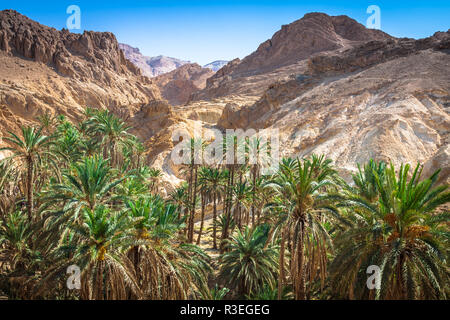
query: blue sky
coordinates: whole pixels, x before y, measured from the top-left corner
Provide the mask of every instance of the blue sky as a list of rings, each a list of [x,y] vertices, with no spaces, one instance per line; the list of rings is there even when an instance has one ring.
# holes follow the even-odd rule
[[[306,13],[316,11],[324,12],[333,15],[345,14],[364,24],[369,16],[366,12],[368,5],[378,5],[381,10],[381,29],[393,36],[419,38],[430,36],[436,31],[447,31],[450,27],[450,1],[435,1],[431,0],[413,1],[384,1],[379,0],[361,1],[342,1],[238,0],[220,1],[216,0],[190,1],[155,0],[139,1],[135,0],[121,1],[88,1],[80,0],[44,1],[0,0],[0,9],[14,9],[38,22],[60,29],[65,27],[67,18],[66,8],[70,5],[78,5],[81,9],[81,30],[108,31],[113,32],[120,41],[140,48],[145,55],[154,56],[161,54],[204,64],[220,59],[229,60],[237,57],[242,58],[254,51],[260,43],[270,38],[283,24],[287,24],[299,19]]]

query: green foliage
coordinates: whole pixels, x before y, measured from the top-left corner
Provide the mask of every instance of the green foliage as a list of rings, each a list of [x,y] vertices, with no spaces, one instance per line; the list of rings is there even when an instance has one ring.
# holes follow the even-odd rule
[[[272,244],[266,245],[268,238],[270,227],[269,225],[261,225],[253,229],[246,227],[243,232],[238,230],[236,235],[227,241],[227,252],[220,256],[221,266],[219,277],[223,279],[224,283],[231,284],[237,289],[237,295],[244,296],[259,291],[266,283],[273,288],[276,284],[276,275],[278,268],[278,247]]]
[[[306,158],[282,159],[277,173],[271,176],[261,176],[260,165],[251,162],[251,152],[267,158],[271,147],[261,139],[232,137],[224,142],[224,148],[245,149],[244,165],[216,164],[202,167],[197,161],[207,143],[197,137],[186,141],[192,151],[187,155],[189,164],[180,170],[186,180],[166,196],[161,195],[163,174],[161,170],[146,166],[144,144],[131,134],[126,122],[108,111],[87,108],[79,122],[73,123],[64,116],[43,115],[38,118],[39,128],[22,127],[20,134],[10,133],[3,139],[10,156],[0,162],[0,289],[11,298],[24,299],[209,299],[242,298],[263,300],[286,299],[449,299],[449,211],[450,193],[446,184],[437,185],[440,170],[425,178],[421,166],[400,165],[397,169],[391,164],[371,160],[366,164],[358,165],[351,184],[346,183],[338,174],[330,159],[315,155]],[[71,264],[81,267],[82,289],[69,292],[66,287],[67,269]],[[367,268],[372,264],[381,268],[381,289],[372,291],[367,288]],[[197,242],[213,240],[206,250],[192,244],[197,223],[201,224]]]
[[[396,175],[393,164],[379,172],[380,165],[371,165],[372,171],[368,170],[361,176],[354,177],[358,182],[372,180],[374,184],[372,197],[367,197],[367,186],[361,187],[354,193],[349,193],[342,197],[342,203],[351,208],[349,216],[353,226],[336,236],[337,254],[331,265],[331,280],[335,291],[352,298],[403,299],[447,299],[449,275],[447,270],[449,233],[446,224],[449,220],[448,212],[435,212],[436,207],[449,202],[450,196],[445,185],[434,187],[439,171],[426,178],[422,178],[422,169],[418,164],[411,174],[409,165],[402,166]],[[367,276],[363,273],[369,265],[378,265],[381,269],[381,289],[370,293],[363,281]]]

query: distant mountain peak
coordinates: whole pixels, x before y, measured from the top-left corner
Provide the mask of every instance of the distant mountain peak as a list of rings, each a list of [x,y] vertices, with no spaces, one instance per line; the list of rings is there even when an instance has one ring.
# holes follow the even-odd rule
[[[126,58],[139,68],[141,69],[143,74],[149,77],[155,77],[172,71],[178,68],[183,65],[190,63],[190,61],[185,61],[178,59],[161,55],[153,57],[144,56],[139,49],[131,46],[127,44],[120,43],[119,47],[124,53]]]
[[[221,68],[227,64],[228,64],[229,61],[223,60],[217,60],[203,66],[203,68],[208,68],[216,72],[221,69]]]

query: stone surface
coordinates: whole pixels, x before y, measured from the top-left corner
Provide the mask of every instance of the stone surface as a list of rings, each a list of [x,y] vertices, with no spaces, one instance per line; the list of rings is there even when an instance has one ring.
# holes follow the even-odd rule
[[[172,105],[185,105],[190,99],[191,95],[201,89],[205,88],[207,79],[213,75],[215,72],[208,68],[203,68],[197,64],[186,64],[170,72],[157,77],[154,79],[159,88],[163,97]]]
[[[273,37],[260,45],[257,50],[242,60],[236,59],[230,62],[212,77],[208,80],[206,88],[195,95],[194,100],[205,100],[233,94],[261,95],[274,81],[282,80],[294,73],[301,73],[305,68],[304,62],[312,56],[325,52],[345,50],[369,41],[386,41],[394,38],[381,31],[368,29],[354,20],[346,16],[329,16],[323,13],[309,13],[302,18],[288,25],[284,25]]]
[[[119,48],[115,36],[111,33],[87,32],[80,34],[74,34],[64,30],[60,31],[42,25],[12,10],[0,11],[0,139],[8,130],[19,131],[19,125],[35,122],[37,117],[47,112],[51,114],[63,114],[72,119],[78,118],[85,107],[107,108],[118,114],[130,117],[144,105],[155,99],[161,99],[158,87],[148,78],[142,75],[139,69],[126,59]]]
[[[248,57],[231,61],[215,73],[194,64],[189,64],[152,80],[142,75],[140,69],[126,59],[113,35],[109,33],[86,32],[81,35],[42,26],[13,11],[1,11],[0,16],[0,139],[8,130],[17,131],[19,125],[33,122],[37,116],[47,112],[66,115],[72,119],[77,118],[85,106],[107,108],[129,120],[136,134],[144,141],[148,163],[163,170],[165,187],[171,188],[181,182],[180,168],[171,161],[170,154],[176,143],[172,135],[179,130],[208,133],[215,129],[239,128],[246,129],[278,129],[282,156],[304,156],[314,153],[324,154],[331,158],[347,179],[355,169],[355,164],[364,162],[371,158],[390,161],[397,165],[403,161],[414,165],[420,160],[426,174],[442,167],[441,182],[450,182],[449,144],[450,120],[450,59],[449,32],[438,32],[426,39],[397,39],[377,30],[369,30],[346,16],[332,17],[314,12],[284,27]]]
[[[135,48],[128,45],[120,43],[119,47],[124,53],[125,57],[129,60],[141,70],[143,74],[149,77],[155,77],[160,75],[166,73],[170,72],[182,66],[182,65],[190,63],[189,61],[184,61],[179,59],[163,56],[162,55],[155,57],[148,57],[143,55],[138,48]]]
[[[208,68],[216,72],[229,63],[227,62],[229,61],[221,60],[216,60],[218,61],[214,61],[203,66],[203,68]]]

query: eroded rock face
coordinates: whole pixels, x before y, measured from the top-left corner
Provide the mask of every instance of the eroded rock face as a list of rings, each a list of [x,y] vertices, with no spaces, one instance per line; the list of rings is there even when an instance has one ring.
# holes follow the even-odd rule
[[[242,60],[237,59],[232,61],[208,80],[206,88],[194,96],[194,100],[205,100],[225,96],[231,94],[262,94],[273,81],[282,80],[293,73],[300,73],[304,67],[300,62],[305,61],[316,54],[340,50],[345,50],[369,41],[386,41],[394,38],[383,32],[366,28],[354,20],[346,16],[329,16],[323,13],[308,13],[303,18],[288,25],[282,26],[281,30],[275,33],[271,39],[266,41],[259,46],[257,50]],[[247,87],[246,83],[252,83],[251,87]]]
[[[342,72],[338,75],[323,74],[319,77],[295,79],[275,84],[254,105],[245,107],[227,106],[218,123],[221,128],[278,129],[280,134],[280,153],[285,156],[305,156],[313,153],[324,154],[333,159],[344,175],[354,170],[356,163],[363,163],[371,159],[391,161],[396,165],[407,163],[414,165],[418,162],[424,163],[424,173],[429,174],[438,168],[442,168],[441,182],[450,182],[449,172],[450,168],[448,153],[450,118],[448,107],[450,103],[450,55],[445,51],[429,49],[374,65],[351,73]]]
[[[214,75],[214,71],[208,68],[203,68],[197,64],[186,64],[173,71],[162,75],[155,78],[155,82],[160,89],[162,96],[172,105],[185,105],[190,99],[191,95],[201,89],[205,88],[207,79]]]
[[[135,48],[128,45],[119,43],[119,47],[124,53],[126,58],[139,68],[143,73],[145,75],[149,77],[155,77],[172,71],[186,64],[191,63],[188,61],[184,61],[179,59],[163,56],[152,57],[148,57],[143,55],[138,48]]]
[[[76,35],[42,26],[12,11],[0,12],[0,138],[8,130],[16,131],[19,124],[27,124],[44,112],[59,113],[76,118],[86,106],[106,108],[127,116],[137,135],[144,141],[149,164],[162,169],[168,185],[174,186],[181,181],[180,169],[171,160],[170,154],[176,143],[172,140],[175,130],[194,131],[199,128],[203,131],[232,128],[279,129],[281,156],[305,156],[312,153],[325,154],[332,159],[347,179],[357,164],[371,159],[391,161],[396,165],[402,162],[414,164],[419,161],[424,164],[424,173],[429,174],[441,166],[441,182],[449,182],[450,75],[449,32],[438,32],[432,37],[420,40],[397,39],[378,31],[368,30],[348,17],[332,17],[322,14],[311,14],[283,28],[247,58],[233,60],[213,75],[197,65],[187,65],[172,73],[151,80],[142,76],[137,68],[123,57],[113,34],[89,33]],[[161,97],[157,84],[163,92]]]
[[[315,75],[326,73],[333,74],[352,72],[364,68],[386,61],[414,54],[420,51],[429,49],[440,50],[450,49],[450,31],[446,32],[439,32],[431,37],[419,40],[409,39],[391,39],[383,41],[371,41],[350,49],[346,51],[333,54],[324,54],[313,57],[308,60],[308,73]]]
[[[424,174],[428,175],[438,168],[442,168],[440,182],[450,183],[449,140],[450,116],[448,110],[450,103],[450,60],[448,40],[448,32],[438,32],[432,37],[418,40],[393,38],[383,33],[370,31],[347,17],[330,17],[319,14],[313,14],[293,23],[298,29],[284,28],[273,37],[277,41],[263,43],[258,50],[243,60],[233,60],[208,79],[205,89],[193,94],[193,100],[178,111],[186,118],[191,119],[205,129],[211,128],[212,122],[204,120],[196,111],[200,108],[211,112],[215,109],[222,111],[215,126],[221,129],[276,129],[279,133],[281,156],[306,156],[312,153],[323,154],[333,159],[337,167],[348,181],[356,169],[356,163],[363,163],[371,159],[391,161],[397,166],[401,163],[409,163],[414,166],[418,161],[424,165]],[[304,49],[298,47],[292,55],[288,49],[277,52],[276,47],[292,46],[296,39],[287,40],[290,36],[302,38],[304,33],[322,38],[316,46],[311,44]],[[171,167],[167,150],[155,155],[167,170],[169,176],[175,177],[178,173]],[[275,62],[282,53],[290,64],[279,67]],[[265,67],[266,60],[273,63],[273,68]]]
[[[140,70],[124,57],[115,37],[112,33],[88,32],[81,34],[74,34],[64,30],[60,31],[42,25],[12,10],[0,11],[0,104],[3,116],[0,116],[0,132],[5,135],[7,130],[17,131],[19,125],[34,122],[37,116],[47,112],[51,114],[63,114],[72,119],[77,118],[85,107],[107,108],[121,115],[132,116],[141,106],[161,97],[158,89],[149,78],[142,76]]]
[[[131,74],[139,76],[141,72],[135,66],[126,61],[123,52],[119,49],[117,41],[115,37],[112,33],[104,32],[89,32],[87,31],[82,34],[74,34],[64,29],[61,31],[41,25],[37,22],[33,21],[13,10],[5,10],[0,13],[0,49],[6,52],[32,59],[37,62],[41,62],[50,66],[56,66],[56,71],[66,76],[75,77],[93,77],[96,67],[111,70],[120,74]],[[90,64],[82,68],[76,68],[71,63],[73,59],[72,56],[76,56],[84,60]]]
[[[208,68],[216,72],[229,63],[227,62],[229,61],[221,60],[216,60],[218,61],[214,61],[203,66],[203,68]]]

